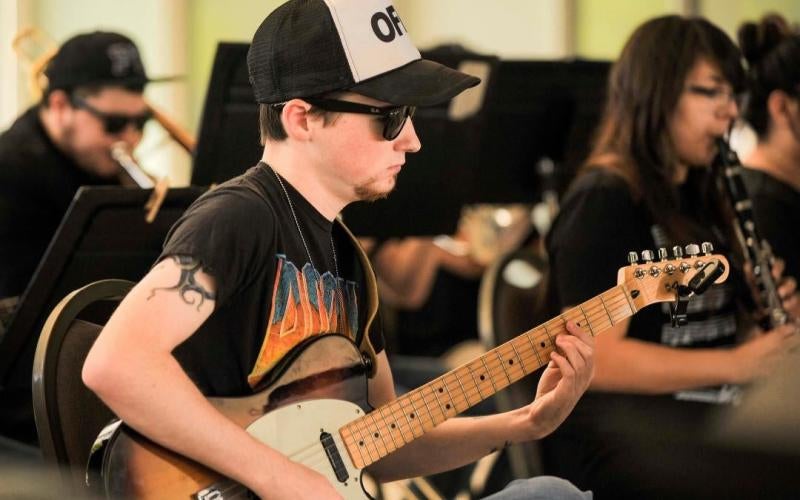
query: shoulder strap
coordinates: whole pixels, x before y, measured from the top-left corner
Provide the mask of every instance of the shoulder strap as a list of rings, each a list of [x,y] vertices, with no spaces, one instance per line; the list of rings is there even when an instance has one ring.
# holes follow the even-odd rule
[[[371,378],[376,374],[377,366],[376,354],[370,340],[370,330],[377,315],[379,304],[379,299],[377,285],[377,280],[368,257],[355,236],[351,232],[343,222],[337,218],[337,222],[351,241],[364,273],[367,288],[366,295],[368,300],[366,321],[358,347],[363,354],[369,357],[371,361],[368,376]]]

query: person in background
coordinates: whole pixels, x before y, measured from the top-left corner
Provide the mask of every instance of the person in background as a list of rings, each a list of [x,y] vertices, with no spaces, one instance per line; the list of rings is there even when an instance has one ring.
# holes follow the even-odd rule
[[[758,23],[750,22],[742,24],[738,31],[739,45],[748,64],[748,90],[743,116],[757,134],[757,146],[744,160],[743,178],[753,205],[754,216],[760,235],[770,243],[774,255],[782,259],[786,266],[785,274],[800,280],[800,233],[793,229],[800,219],[800,36],[781,16],[773,14],[764,17]]]
[[[122,141],[131,150],[140,142],[144,125],[151,115],[142,93],[149,80],[136,46],[128,37],[117,33],[96,31],[77,35],[65,41],[43,71],[47,82],[40,102],[27,109],[0,137],[0,339],[14,312],[18,298],[22,295],[76,192],[81,185],[119,185],[127,180],[120,167],[111,157],[111,146]],[[30,401],[30,382],[19,391],[7,386],[0,394],[0,434],[30,444],[37,443]]]
[[[581,303],[613,286],[629,252],[708,241],[714,244],[715,252],[729,256],[734,269],[728,279],[688,303],[688,326],[672,328],[667,303],[649,307],[597,336],[596,373],[591,389],[560,428],[543,440],[543,460],[547,474],[556,474],[594,492],[597,498],[746,498],[796,495],[798,483],[795,471],[781,475],[774,462],[717,450],[705,444],[711,431],[709,421],[719,411],[736,403],[740,386],[766,376],[798,341],[795,325],[786,325],[763,333],[739,315],[740,301],[750,293],[735,255],[737,247],[729,209],[722,203],[715,179],[716,139],[726,134],[739,111],[735,97],[745,86],[739,50],[725,33],[705,19],[664,16],[644,22],[628,39],[610,74],[607,101],[590,156],[567,193],[546,242],[550,265],[547,300],[553,314]],[[799,305],[793,280],[779,285],[785,307],[796,317]]]

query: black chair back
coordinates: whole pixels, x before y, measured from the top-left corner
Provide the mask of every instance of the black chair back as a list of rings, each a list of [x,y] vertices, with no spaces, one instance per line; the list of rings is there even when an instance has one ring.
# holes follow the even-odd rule
[[[120,300],[133,286],[133,282],[122,280],[102,280],[90,284],[69,294],[56,306],[47,319],[40,335],[34,360],[32,385],[35,421],[43,456],[47,463],[57,468],[62,483],[69,493],[65,496],[86,494],[84,477],[85,467],[93,444],[98,434],[114,416],[96,395],[83,384],[81,376],[82,367],[89,350],[102,329],[101,325],[78,319],[79,315],[103,302]]]

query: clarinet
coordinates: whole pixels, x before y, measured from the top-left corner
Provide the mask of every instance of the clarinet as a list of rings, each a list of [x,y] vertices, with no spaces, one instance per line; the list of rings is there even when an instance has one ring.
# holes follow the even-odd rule
[[[772,265],[773,257],[771,249],[767,241],[761,239],[755,224],[751,203],[742,178],[742,167],[737,155],[723,138],[718,138],[717,143],[722,171],[723,182],[728,198],[736,215],[734,227],[743,250],[745,262],[749,262],[754,276],[755,284],[754,297],[759,315],[759,325],[767,331],[788,322],[788,315],[783,308],[777,289],[777,284],[772,274]]]

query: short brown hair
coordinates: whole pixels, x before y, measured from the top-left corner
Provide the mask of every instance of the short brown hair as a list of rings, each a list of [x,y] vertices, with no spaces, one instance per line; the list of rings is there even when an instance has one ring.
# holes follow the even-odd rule
[[[281,120],[281,116],[283,109],[283,104],[259,104],[259,126],[261,145],[264,146],[267,140],[273,140],[280,141],[284,140],[288,137]],[[311,106],[309,110],[309,114],[323,116],[324,124],[326,126],[332,123],[339,114],[323,110],[315,106]],[[332,98],[332,95],[326,95],[325,98]]]

